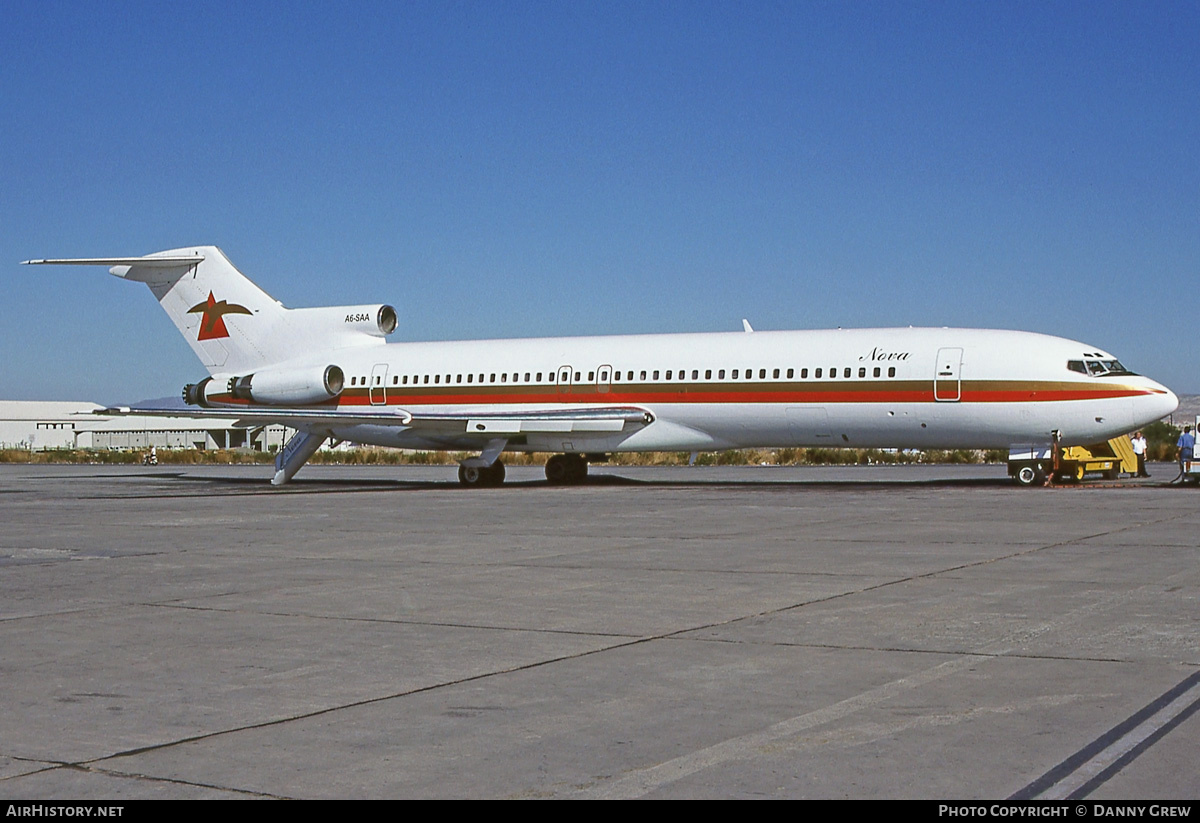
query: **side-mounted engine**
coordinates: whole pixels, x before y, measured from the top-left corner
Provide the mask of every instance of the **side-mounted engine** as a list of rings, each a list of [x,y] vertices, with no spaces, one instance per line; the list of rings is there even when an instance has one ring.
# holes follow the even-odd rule
[[[345,382],[343,370],[336,365],[263,369],[244,375],[217,375],[184,387],[182,395],[186,403],[206,408],[234,404],[245,401],[269,405],[311,405],[335,398],[342,392]]]

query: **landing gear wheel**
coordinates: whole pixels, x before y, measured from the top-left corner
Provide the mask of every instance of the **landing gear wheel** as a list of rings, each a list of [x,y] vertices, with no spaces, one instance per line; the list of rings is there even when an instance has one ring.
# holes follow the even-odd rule
[[[1022,466],[1013,477],[1020,486],[1034,486],[1037,479],[1038,472],[1031,466]]]
[[[501,461],[497,460],[491,466],[484,470],[485,474],[485,485],[490,486],[500,486],[504,481],[506,472],[504,465]]]
[[[547,480],[552,484],[559,485],[581,483],[587,476],[587,462],[582,456],[575,454],[564,454],[562,455],[555,455],[548,459],[545,468]]]
[[[568,455],[568,482],[572,484],[578,484],[583,482],[586,478],[588,470],[588,465],[585,459],[578,455]]]
[[[471,487],[492,487],[501,485],[505,477],[505,469],[503,463],[497,459],[490,467],[460,465],[458,472],[458,477],[461,484]]]

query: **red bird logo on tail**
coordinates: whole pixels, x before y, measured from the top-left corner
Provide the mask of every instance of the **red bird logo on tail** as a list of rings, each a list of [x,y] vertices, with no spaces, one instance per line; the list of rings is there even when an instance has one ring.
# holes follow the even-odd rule
[[[251,315],[252,311],[239,304],[231,304],[224,300],[216,301],[211,290],[207,300],[197,304],[188,310],[188,313],[202,313],[198,337],[200,341],[219,338],[228,338],[229,333],[222,317],[227,314],[240,314]]]

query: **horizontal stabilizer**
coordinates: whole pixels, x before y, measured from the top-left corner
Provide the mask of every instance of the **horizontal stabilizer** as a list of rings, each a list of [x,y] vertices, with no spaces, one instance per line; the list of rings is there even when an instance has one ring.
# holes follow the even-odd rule
[[[105,258],[45,259],[39,259],[23,261],[24,265],[86,265],[109,266],[136,266],[141,268],[170,269],[193,266],[203,261],[204,257],[198,255],[186,257],[127,257]]]

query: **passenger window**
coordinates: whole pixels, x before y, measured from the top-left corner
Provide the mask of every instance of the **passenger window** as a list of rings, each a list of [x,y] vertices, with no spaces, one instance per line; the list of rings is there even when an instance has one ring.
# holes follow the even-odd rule
[[[773,379],[778,379],[780,376],[780,370],[777,368],[773,370]]]
[[[408,384],[408,377],[406,374],[403,378],[403,384],[406,385]]]
[[[873,371],[873,376],[878,379],[881,375],[881,371],[880,367],[875,367]]]
[[[822,371],[824,371],[820,368],[816,368],[815,371],[814,375],[816,379],[820,379],[822,376]]]
[[[830,368],[829,371],[829,377],[834,380],[837,376],[837,372],[836,368]]]
[[[844,368],[843,378],[850,378],[852,374],[852,371],[850,367]]]
[[[788,379],[792,379],[794,376],[794,369],[790,367],[787,371],[787,375],[786,375]]]
[[[353,375],[351,379],[351,384],[352,386],[357,385],[357,378]]]
[[[489,382],[494,384],[496,381],[496,374],[491,372]]]
[[[801,379],[807,379],[808,375],[808,369],[806,368],[802,368],[800,373]]]
[[[759,374],[759,378],[761,379],[765,379],[766,377],[766,369],[760,369]]]
[[[473,379],[473,374],[468,374],[467,377],[467,382],[468,384],[472,383]]]
[[[718,379],[724,380],[725,378],[725,371],[726,370],[722,369],[718,371]]]
[[[672,370],[667,370],[665,374],[665,379],[667,380],[671,380],[673,374]]]
[[[435,375],[434,378],[434,383],[437,384],[440,382],[440,375]]]
[[[858,373],[859,378],[862,378],[866,376],[866,368],[864,367],[860,367]]]
[[[578,372],[575,372],[574,377],[575,382],[579,382],[581,378],[581,372],[576,371]]]
[[[895,377],[896,371],[895,367],[889,367],[888,374],[889,377]]]
[[[738,379],[739,374],[739,370],[737,369],[733,369],[735,370],[732,370],[731,378],[735,380]]]
[[[506,383],[507,381],[507,377],[508,377],[507,373],[502,373],[500,376],[501,383]]]

